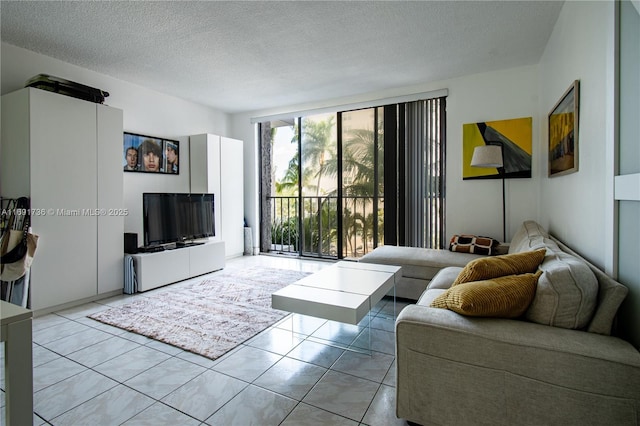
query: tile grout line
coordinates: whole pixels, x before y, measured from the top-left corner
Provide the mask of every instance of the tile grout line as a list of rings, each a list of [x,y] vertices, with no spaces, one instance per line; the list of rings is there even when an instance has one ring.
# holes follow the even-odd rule
[[[302,341],[297,342],[283,354],[266,349],[263,347],[251,345],[251,340],[268,330],[278,329],[287,331],[281,328],[286,317],[273,324],[263,331],[248,339],[215,360],[214,364],[207,366],[179,356],[182,354],[190,354],[192,353],[184,350],[176,353],[169,353],[148,345],[155,341],[153,340],[143,343],[132,340],[122,336],[126,331],[120,334],[116,334],[109,330],[92,326],[86,322],[80,322],[85,319],[94,312],[88,312],[76,317],[77,313],[72,313],[70,317],[55,312],[51,314],[68,321],[111,335],[103,340],[94,343],[86,347],[75,350],[67,355],[63,355],[46,347],[45,345],[33,342],[38,346],[59,356],[82,366],[85,370],[76,374],[81,374],[85,371],[90,370],[116,383],[116,385],[93,397],[89,401],[121,385],[150,399],[154,402],[125,421],[127,421],[145,411],[158,402],[171,409],[188,417],[206,424],[206,419],[200,420],[162,401],[135,389],[124,383],[94,369],[95,368],[118,357],[126,354],[143,347],[160,352],[168,356],[168,358],[145,369],[126,379],[127,381],[145,372],[170,359],[178,359],[181,361],[188,362],[204,369],[204,370],[176,389],[179,389],[209,371],[213,371],[243,382],[245,384],[243,388],[214,412],[209,417],[214,415],[242,392],[246,390],[249,386],[253,386],[297,402],[280,423],[286,421],[301,403],[352,421],[362,424],[367,413],[371,407],[376,396],[384,384],[384,382],[395,362],[395,354],[391,354],[384,352],[371,350],[377,354],[391,357],[391,363],[379,381],[363,377],[333,369],[346,352],[343,347],[338,347],[341,351],[340,355],[332,361],[328,367],[301,359],[294,358],[289,356],[298,346],[316,333],[326,322],[316,327],[311,331],[295,331],[295,322],[292,313],[290,319],[291,323],[291,332],[294,336],[303,337]],[[377,387],[372,399],[369,402],[360,420],[355,420],[325,408],[318,407],[303,401],[317,386],[320,381],[329,374],[329,370],[337,374],[342,374],[370,382],[376,383]],[[270,369],[285,358],[291,359],[314,366],[326,369],[323,373],[302,396],[294,398],[262,386],[256,383]],[[215,370],[215,367],[224,357],[232,355],[234,351],[242,347],[249,347],[270,353],[276,354],[281,358],[249,382],[222,371]],[[137,347],[124,352],[102,361],[94,367],[88,367],[81,363],[70,358],[69,355],[99,344],[115,337],[135,343]],[[372,326],[369,332],[370,339],[376,332],[395,333],[385,329],[384,324],[386,321],[393,320],[385,310],[388,300],[383,305],[378,307],[372,317],[372,322],[377,318],[383,322],[377,327]],[[353,346],[366,330],[358,325],[358,332],[348,345],[342,346]],[[52,341],[52,342],[72,336],[83,331],[78,331],[67,336],[61,337]],[[335,347],[315,340],[307,340],[311,342],[331,347]],[[104,309],[109,309],[115,306],[93,302],[104,307]],[[35,416],[36,415],[48,424],[51,419],[45,419],[41,417],[34,411]],[[50,326],[41,328],[40,330],[45,330],[56,325],[56,323]],[[175,391],[175,390],[162,397],[163,398]],[[102,323],[96,321],[97,325]],[[54,384],[46,386],[45,389]],[[202,358],[210,359],[207,356]],[[195,354],[197,357],[202,355]],[[78,406],[65,411],[66,412]]]

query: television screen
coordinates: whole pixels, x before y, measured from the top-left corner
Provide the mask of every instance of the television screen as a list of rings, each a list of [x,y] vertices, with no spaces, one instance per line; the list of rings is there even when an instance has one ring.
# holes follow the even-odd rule
[[[191,232],[193,238],[202,238],[215,236],[214,209],[214,194],[190,194],[192,210],[191,211]]]
[[[177,241],[181,239],[177,228],[176,199],[175,194],[152,194],[144,193],[143,198],[144,232],[144,237],[145,245],[159,244]]]
[[[214,209],[214,194],[186,194],[164,193],[143,193],[143,209],[144,245],[148,246],[215,236]]]
[[[192,214],[192,210],[191,201],[188,194],[175,194],[175,211],[176,215],[175,217],[178,240],[173,241],[183,241],[192,238],[191,226],[191,222],[190,218]]]

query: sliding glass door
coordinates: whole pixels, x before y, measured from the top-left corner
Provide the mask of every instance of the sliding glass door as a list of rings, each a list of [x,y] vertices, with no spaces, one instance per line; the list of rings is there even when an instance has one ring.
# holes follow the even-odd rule
[[[299,117],[291,120],[261,123],[261,251],[334,259],[358,259],[384,243],[430,247],[441,247],[444,227],[444,138],[443,127],[444,101],[436,103],[429,101]],[[385,183],[390,191],[385,194]]]
[[[341,190],[342,248],[342,258],[359,258],[384,242],[384,155],[383,108],[372,108],[341,113],[341,159],[340,176]]]
[[[301,255],[334,258],[338,257],[338,178],[337,174],[338,160],[336,114],[324,114],[300,118],[299,124],[301,141],[300,146],[301,159],[300,163],[302,176],[300,205]]]
[[[382,115],[376,108],[358,111],[302,117],[291,122],[269,123],[271,130],[267,136],[271,141],[265,141],[264,131],[262,145],[268,144],[271,152],[266,156],[263,148],[263,161],[270,163],[269,172],[271,183],[263,208],[268,210],[269,215],[262,214],[263,223],[270,221],[270,242],[268,250],[274,252],[326,258],[357,258],[374,249],[382,239],[382,179],[380,167],[383,161],[382,148]]]

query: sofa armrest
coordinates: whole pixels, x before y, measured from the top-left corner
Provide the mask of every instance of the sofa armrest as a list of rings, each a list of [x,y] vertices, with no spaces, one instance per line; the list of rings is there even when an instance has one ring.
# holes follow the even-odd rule
[[[498,255],[504,255],[509,253],[510,246],[510,242],[501,242],[496,248],[495,254]]]
[[[396,322],[396,332],[398,364],[402,362],[400,352],[404,350],[421,353],[459,363],[498,370],[575,389],[592,392],[595,387],[601,392],[614,396],[636,395],[640,385],[640,354],[630,343],[618,338],[579,331],[553,327],[517,320],[490,318],[467,317],[448,310],[415,305],[409,305],[399,315]]]
[[[410,304],[401,312],[396,321],[396,413],[398,417],[421,424],[462,425],[564,424],[568,425],[603,424],[635,425],[640,412],[640,354],[632,345],[618,338],[515,320],[467,317],[448,310]]]

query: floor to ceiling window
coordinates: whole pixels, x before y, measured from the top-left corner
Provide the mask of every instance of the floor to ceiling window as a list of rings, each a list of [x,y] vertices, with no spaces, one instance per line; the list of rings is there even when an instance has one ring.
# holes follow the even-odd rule
[[[372,250],[384,241],[384,124],[382,107],[341,113],[341,152],[340,181],[341,185],[342,251],[342,258],[358,258]]]
[[[307,116],[261,123],[261,251],[336,259],[357,259],[382,244],[415,244],[432,247],[440,245],[440,237],[417,241],[412,236],[416,234],[433,234],[433,229],[443,230],[444,206],[443,177],[444,141],[442,127],[443,102],[436,115],[432,109],[403,104]],[[418,212],[424,212],[426,219],[416,222],[414,209],[405,209],[405,202],[418,207]],[[421,166],[407,157],[416,155],[424,160]],[[427,173],[427,182],[437,182],[437,186],[420,184]],[[426,225],[426,230],[414,227]],[[442,173],[433,178],[432,173]]]
[[[338,184],[337,173],[337,146],[338,142],[337,137],[336,114],[324,114],[304,117],[299,120],[300,136],[300,159],[302,178],[300,184],[301,197],[300,224],[301,233],[300,237],[301,253],[308,256],[329,257],[333,258],[337,257],[338,226],[337,193]]]

